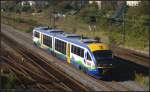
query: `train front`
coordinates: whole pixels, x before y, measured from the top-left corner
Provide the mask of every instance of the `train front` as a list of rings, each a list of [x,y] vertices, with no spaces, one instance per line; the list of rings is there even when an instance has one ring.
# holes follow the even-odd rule
[[[96,65],[95,65],[96,67],[94,72],[94,76],[98,78],[110,78],[112,74],[112,70],[114,62],[113,61],[113,56],[112,52],[108,47],[108,46],[102,43],[96,43],[92,44],[89,44],[88,46],[90,49],[93,55],[94,60]]]

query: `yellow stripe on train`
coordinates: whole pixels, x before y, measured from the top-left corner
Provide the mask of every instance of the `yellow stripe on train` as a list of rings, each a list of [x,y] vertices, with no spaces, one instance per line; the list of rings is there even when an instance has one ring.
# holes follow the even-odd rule
[[[91,43],[93,44],[89,44],[88,46],[92,52],[98,50],[109,50],[108,46],[106,44],[100,43]]]

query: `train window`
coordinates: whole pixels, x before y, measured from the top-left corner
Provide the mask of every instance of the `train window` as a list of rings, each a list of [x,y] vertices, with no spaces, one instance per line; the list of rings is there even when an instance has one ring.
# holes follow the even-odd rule
[[[72,45],[71,48],[71,52],[75,54],[75,46]]]
[[[71,50],[71,52],[79,56],[84,57],[84,49],[83,49],[79,47],[75,46],[72,45]]]
[[[81,49],[81,54],[80,52],[81,57],[84,57],[84,49]]]
[[[91,62],[91,58],[88,52],[87,55],[87,60],[90,60]]]
[[[80,49],[81,48],[77,47],[77,51],[76,54],[80,56]]]
[[[66,42],[56,39],[55,40],[55,50],[56,50],[66,55]]]
[[[112,56],[112,51],[108,50],[96,50],[98,51],[94,51],[93,53],[96,60],[97,61],[101,61],[101,59],[106,58],[111,58]]]
[[[39,38],[39,32],[36,32],[35,30],[34,35],[35,37]]]
[[[72,54],[74,50],[74,46],[72,45],[71,45],[71,50]]]
[[[43,36],[43,44],[48,46],[52,48],[52,38],[48,36],[44,35]]]

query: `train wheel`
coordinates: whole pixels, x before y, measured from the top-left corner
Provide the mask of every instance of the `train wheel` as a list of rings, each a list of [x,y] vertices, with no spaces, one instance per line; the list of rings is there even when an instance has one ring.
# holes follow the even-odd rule
[[[52,51],[50,51],[49,52],[52,56]]]
[[[54,52],[52,50],[51,55],[54,56]]]
[[[82,71],[81,65],[80,67],[79,65],[78,69]]]
[[[79,65],[79,70],[80,70],[85,73],[86,73],[86,69],[84,67],[80,66]]]
[[[87,71],[85,67],[83,70],[84,73],[87,73]]]
[[[38,47],[36,43],[33,43],[35,47]]]
[[[52,52],[52,54],[55,58],[56,57],[56,53],[54,52]]]

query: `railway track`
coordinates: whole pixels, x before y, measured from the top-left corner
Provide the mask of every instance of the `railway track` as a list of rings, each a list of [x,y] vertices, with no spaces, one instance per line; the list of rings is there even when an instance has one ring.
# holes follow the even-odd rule
[[[18,46],[16,44],[14,48],[17,52],[18,52],[25,58],[28,60],[23,62],[31,61],[29,62],[32,63],[34,65],[39,66],[37,67],[41,69],[39,70],[43,70],[43,72],[47,73],[48,72],[44,70],[50,70],[50,71],[53,70],[48,67],[45,69],[42,68],[45,67],[50,64],[44,64],[42,63],[46,61],[42,59],[44,58],[42,58],[40,57],[41,60],[38,60],[37,57],[38,56],[39,59],[39,57],[40,56],[36,55],[32,54],[29,50],[25,50],[25,48],[21,48]],[[103,87],[105,90],[107,86],[107,89],[115,91],[116,90],[118,90],[118,86],[113,87],[110,85],[114,85],[114,84],[117,85],[118,85],[117,82],[114,82],[113,84],[109,84],[103,81],[100,80],[96,81],[102,84],[103,84]],[[13,46],[15,45],[12,45],[12,41],[11,44],[10,43],[6,43],[8,44],[12,46]],[[121,89],[125,90],[125,87],[121,87]],[[61,79],[66,81],[68,79]],[[5,37],[5,42],[7,42],[6,38]],[[46,82],[48,79],[43,78],[45,79]],[[30,58],[28,57],[32,57],[32,59]],[[67,85],[71,85],[73,84],[69,84]],[[32,76],[34,74],[33,72]],[[21,67],[24,68],[26,67]],[[120,84],[119,87],[121,86]],[[127,88],[126,91],[128,90]],[[46,76],[45,74],[44,76]],[[53,75],[52,77],[54,77]],[[65,78],[64,76],[63,78]],[[68,81],[67,83],[69,83]],[[40,66],[41,65],[43,66]]]
[[[114,54],[114,56],[116,56],[118,58],[123,58],[121,59],[127,60],[136,64],[142,65],[143,66],[147,68],[149,68],[149,59],[150,59],[149,55],[142,53],[134,51],[135,50],[125,49],[126,48],[111,46],[113,47],[111,47]],[[30,42],[32,35],[31,34],[19,32],[20,33],[16,32],[15,32],[18,37],[21,37],[22,34],[26,39],[23,40],[26,40],[28,42]],[[5,27],[1,26],[4,28],[2,29],[8,30],[5,25]],[[11,32],[13,34],[14,31],[8,31]],[[15,30],[13,29],[11,28],[11,30]]]
[[[14,64],[10,64],[13,63],[10,61],[14,59],[10,58],[12,59],[9,58],[8,60],[8,56],[11,55],[7,53],[7,56],[5,56],[5,52],[7,51],[3,51],[3,54],[1,58],[2,61],[6,63],[2,65],[4,66],[4,67],[8,69],[7,72],[8,74],[8,70],[10,74],[8,75],[12,74],[14,75],[17,81],[15,82],[22,87],[21,88],[25,89],[29,88],[31,88],[31,87],[31,85],[29,85],[29,81],[30,82],[32,82],[33,79],[30,77],[26,75],[27,76],[23,76],[25,75],[22,71],[18,70],[18,66],[15,66],[14,68]],[[40,88],[41,90],[41,87],[39,86],[34,86],[39,89]],[[30,86],[30,87],[29,87],[28,88],[26,84],[28,84],[28,86],[29,86]],[[5,70],[4,68],[3,70]],[[4,72],[3,74],[5,74]],[[8,77],[10,76],[6,76]],[[19,84],[18,83],[19,81]]]
[[[16,42],[14,45],[13,43],[15,42],[10,41],[10,38],[9,40],[6,36],[5,39],[3,39],[8,45],[12,45],[10,46],[14,48],[12,49],[14,49],[19,53],[26,59],[29,59],[26,61],[28,61],[34,65],[35,65],[39,68],[41,69],[39,70],[43,70],[43,72],[47,73],[47,71],[51,71],[52,73],[53,74],[52,77],[53,75],[58,76],[56,77],[62,76],[62,77],[58,79],[66,83],[67,85],[65,86],[69,86],[73,87],[72,89],[76,90],[77,88],[77,85],[70,82],[68,80],[66,77],[67,76],[58,75],[58,74],[56,75],[56,72],[58,72],[58,70],[52,69],[56,67],[50,68],[53,66],[48,66],[51,64],[49,64],[46,62],[45,62],[44,58],[43,58],[38,55],[37,55],[29,50],[26,50],[28,49],[21,47],[23,46],[17,46]],[[110,91],[114,90],[118,90],[111,87],[111,86],[106,84],[106,83],[102,81],[97,81],[99,82],[103,85],[101,87],[106,90],[112,90]],[[81,86],[83,85],[79,84],[77,84]],[[52,70],[56,70],[54,71],[52,72]],[[80,90],[82,89],[77,89],[79,90]]]
[[[51,82],[50,80],[54,80],[52,82],[53,83],[57,83],[57,84],[59,83],[58,87],[61,83],[61,87],[62,85],[64,86],[64,90],[79,90],[86,91],[90,89],[82,85],[76,81],[72,79],[68,76],[59,70],[58,70],[53,66],[49,64],[46,62],[45,61],[43,58],[38,55],[33,55],[36,53],[32,54],[34,53],[22,47],[17,46],[16,44],[14,45],[12,45],[12,41],[11,43],[11,46],[15,46],[13,49],[14,49],[26,59],[28,60],[25,60],[33,64],[38,68],[41,70],[42,70],[43,74],[44,73],[48,75],[39,76],[39,74],[37,74],[34,72],[28,69],[22,65],[15,65],[18,66],[22,69],[23,69],[32,75],[32,78],[34,74],[35,75],[34,78],[38,77],[40,81],[41,80],[46,82],[50,81],[48,82]],[[8,59],[3,57],[3,58],[5,61],[9,61],[10,65],[11,65],[14,64],[12,65],[17,64],[14,62],[16,61],[12,62],[14,60],[10,60]],[[18,68],[14,66],[12,67],[15,67],[14,70]],[[47,76],[47,78],[44,77]],[[47,79],[51,79],[49,80]],[[24,73],[25,75],[25,72]]]
[[[114,53],[115,56],[123,59],[128,60],[132,62],[143,66],[147,68],[149,68],[149,59],[150,59],[149,55],[138,52],[132,50],[119,47],[111,47],[114,49],[112,49]]]
[[[68,88],[62,86],[62,85],[58,85],[59,84],[60,84],[60,83],[54,80],[55,81],[51,80],[47,79],[49,78],[45,78],[45,76],[40,75],[36,72],[33,70],[31,71],[29,66],[28,68],[19,63],[21,61],[16,61],[15,57],[14,59],[15,56],[10,53],[8,54],[7,52],[6,57],[4,53],[2,57],[1,57],[3,61],[4,61],[8,64],[6,65],[10,67],[9,68],[19,76],[25,77],[27,79],[31,81],[27,82],[24,81],[24,83],[29,85],[30,84],[35,84],[39,87],[42,87],[46,88],[41,90],[45,90],[45,89],[50,91],[53,87],[53,90],[55,87],[58,91],[59,90],[63,91],[62,90],[66,91]],[[49,87],[45,86],[47,83]],[[57,85],[58,86],[54,85],[57,83]]]
[[[127,88],[124,86],[116,82],[107,83],[103,81],[97,81],[103,85],[101,85],[103,90],[105,89],[105,90],[111,90],[112,91],[112,90],[115,91],[115,90],[125,90],[126,91],[126,90],[131,90],[131,89]],[[28,56],[32,56],[33,55],[32,59],[33,61],[37,61],[36,63],[37,63],[37,65],[41,65],[41,67],[45,66],[45,65],[42,65],[42,63],[41,62],[38,62],[38,60],[36,60],[36,58],[39,58],[39,55],[36,54],[36,55],[35,54],[33,55],[33,52],[27,52],[31,50],[22,51],[25,50],[26,48],[23,49],[20,49],[20,46],[18,51],[20,51],[22,54],[25,54],[26,52],[27,58]],[[43,60],[43,57],[40,57],[41,58],[41,61],[45,61],[45,60]],[[29,41],[29,38],[27,37],[28,39],[26,39],[26,41]],[[35,64],[35,62],[32,62],[32,64]],[[48,68],[45,68],[45,70],[48,70]],[[12,42],[10,44],[12,46]],[[18,35],[18,36],[21,36],[21,35]],[[46,65],[49,65],[49,64],[46,64]],[[45,63],[47,63],[46,61]],[[39,68],[41,68],[38,66]],[[115,84],[116,86],[114,86]],[[15,48],[16,46],[14,47]],[[13,33],[13,32],[12,32]],[[17,35],[16,36],[17,36]],[[5,39],[6,40],[6,39]],[[15,44],[16,45],[16,44]],[[23,46],[22,46],[23,47]],[[50,62],[49,62],[50,63]]]

